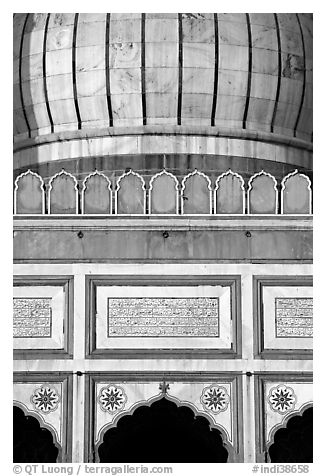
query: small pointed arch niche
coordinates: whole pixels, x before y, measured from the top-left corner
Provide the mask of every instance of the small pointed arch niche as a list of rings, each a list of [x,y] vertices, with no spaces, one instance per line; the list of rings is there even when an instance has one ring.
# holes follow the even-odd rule
[[[102,173],[96,170],[87,176],[83,181],[81,209],[82,214],[90,214],[105,215],[112,214],[112,189],[110,180]]]
[[[78,214],[78,184],[76,178],[71,174],[63,169],[59,173],[55,174],[49,181],[48,206],[48,213],[53,214]]]
[[[176,177],[171,173],[164,169],[152,177],[149,183],[149,214],[178,214],[179,208],[179,183]]]
[[[278,197],[277,182],[274,176],[263,170],[261,172],[257,173],[251,177],[248,183],[248,214],[277,214],[278,208]]]
[[[14,401],[13,412],[13,463],[57,463],[62,461],[62,449],[56,438],[55,430],[43,420],[41,416],[35,412],[29,411],[24,405],[19,402]]]
[[[113,423],[102,428],[100,438],[95,448],[96,462],[138,462],[155,463],[159,462],[182,463],[189,463],[193,462],[200,463],[218,462],[223,463],[235,461],[234,449],[229,442],[225,431],[213,422],[208,414],[199,411],[189,402],[182,402],[167,395],[162,395],[139,403],[128,411],[119,415]]]
[[[215,185],[216,183],[214,198],[214,206],[215,214],[245,214],[245,191],[244,180],[242,176],[230,170],[220,175],[216,180]]]
[[[274,463],[313,463],[313,407],[311,402],[303,406],[299,411],[293,412],[286,416],[282,423],[274,428],[267,449],[267,461]]]
[[[142,176],[130,169],[130,170],[122,174],[117,181],[115,195],[115,214],[127,214],[131,215],[144,214],[146,213],[146,195],[145,182]]]
[[[184,177],[181,184],[181,214],[212,214],[212,187],[210,178],[196,169]]]
[[[14,196],[14,214],[45,214],[45,197],[44,182],[41,176],[29,169],[17,177],[15,181]]]
[[[311,181],[307,176],[301,173],[300,174],[297,169],[295,171],[290,173],[284,177],[281,183],[281,214],[312,214],[312,198]]]

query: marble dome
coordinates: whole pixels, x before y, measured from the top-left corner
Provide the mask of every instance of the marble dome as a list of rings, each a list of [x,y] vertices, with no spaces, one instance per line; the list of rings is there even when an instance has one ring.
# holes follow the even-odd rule
[[[160,14],[156,13],[136,14],[90,14],[46,13],[30,14],[22,13],[14,15],[14,137],[16,143],[46,135],[77,131],[114,130],[129,128],[145,131],[148,127],[159,126],[157,130],[166,126],[203,126],[207,129],[227,130],[229,135],[236,135],[239,130],[254,137],[258,133],[265,133],[293,138],[308,142],[312,141],[312,14],[263,13],[215,14]]]

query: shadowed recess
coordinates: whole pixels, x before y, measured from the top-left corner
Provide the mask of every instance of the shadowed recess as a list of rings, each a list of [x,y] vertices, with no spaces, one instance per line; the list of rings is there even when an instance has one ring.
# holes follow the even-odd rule
[[[37,419],[31,416],[27,416],[20,408],[13,406],[13,463],[56,463],[59,451],[53,442],[53,437],[50,431],[41,427]]]
[[[133,414],[122,417],[118,422],[117,427],[108,430],[104,435],[103,442],[98,448],[99,462],[132,462],[161,463],[165,462],[176,463],[200,463],[227,462],[228,456],[228,451],[223,445],[221,434],[217,429],[211,429],[209,421],[204,417],[196,416],[190,408],[184,406],[178,407],[175,403],[163,398],[147,406],[143,406],[136,409]]]
[[[282,428],[277,431],[274,438],[274,442],[269,449],[269,453],[271,462],[280,463],[313,463],[313,408],[311,407],[304,411],[302,416],[293,416],[288,422],[286,428]]]

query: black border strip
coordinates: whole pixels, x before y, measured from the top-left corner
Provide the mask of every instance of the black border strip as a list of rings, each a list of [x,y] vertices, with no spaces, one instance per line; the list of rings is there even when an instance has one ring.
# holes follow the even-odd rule
[[[28,119],[25,106],[23,94],[22,81],[22,56],[24,39],[25,35],[25,31],[27,23],[29,17],[29,13],[27,13],[26,16],[23,27],[21,35],[20,49],[19,58],[19,85],[22,108],[22,109],[25,121],[27,126],[28,132],[28,137],[31,138],[31,128]]]
[[[110,13],[106,13],[106,41],[105,60],[106,82],[107,105],[108,109],[109,121],[109,127],[113,127],[113,119],[111,99],[110,82],[110,65],[109,61],[110,53]]]
[[[78,23],[79,13],[75,13],[74,24],[73,33],[72,54],[72,72],[73,88],[74,102],[75,106],[78,125],[78,128],[80,131],[82,123],[79,109],[78,100],[77,90],[76,75],[76,43],[77,29]]]
[[[277,14],[275,13],[274,12],[274,17],[275,21],[277,37],[278,49],[278,80],[275,99],[273,114],[271,124],[271,131],[273,134],[274,130],[274,126],[279,99],[281,83],[281,74],[282,72],[281,67],[282,63],[281,52],[281,43],[280,32]]]
[[[214,18],[215,40],[215,59],[214,80],[213,101],[212,105],[211,122],[211,126],[215,126],[215,121],[216,109],[217,99],[218,81],[218,77],[219,55],[219,46],[218,25],[218,17],[217,13],[214,13]]]
[[[300,30],[301,38],[302,42],[303,60],[304,73],[303,78],[303,82],[301,99],[298,114],[295,125],[294,130],[294,137],[297,137],[297,130],[302,111],[305,97],[306,87],[306,54],[304,41],[304,37],[302,29],[302,26],[300,20],[298,12],[296,15],[298,22]]]
[[[54,125],[50,107],[48,96],[47,84],[46,73],[46,42],[47,40],[48,26],[51,13],[48,13],[45,25],[44,37],[43,42],[43,84],[45,99],[46,107],[51,127],[51,133],[55,132],[54,131]]]
[[[247,93],[246,102],[244,112],[242,127],[244,129],[246,129],[246,125],[248,113],[250,99],[251,89],[252,66],[252,39],[249,13],[245,13],[246,17],[248,33],[248,74]]]
[[[141,17],[141,78],[142,100],[142,109],[143,121],[143,125],[147,125],[146,104],[146,82],[145,71],[146,73],[145,67],[146,69],[145,60],[145,30],[146,14],[142,12]]]
[[[182,41],[183,37],[182,20],[182,15],[180,12],[178,15],[178,39],[179,45],[178,74],[178,95],[177,118],[177,125],[181,125],[182,107],[182,92],[183,70],[183,45]]]

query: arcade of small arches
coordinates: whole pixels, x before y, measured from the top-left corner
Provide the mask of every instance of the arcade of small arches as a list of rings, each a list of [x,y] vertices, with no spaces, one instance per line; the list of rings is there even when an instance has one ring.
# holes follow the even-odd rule
[[[217,177],[213,184],[211,178],[196,169],[182,178],[181,184],[176,176],[164,169],[150,178],[147,187],[144,177],[130,169],[113,181],[97,170],[87,176],[80,185],[75,177],[63,169],[45,183],[41,176],[29,170],[19,175],[15,181],[14,213],[18,215],[38,214],[42,215],[46,214],[59,215],[63,214],[76,215],[145,215],[168,214],[174,215],[265,214],[312,214],[311,183],[309,177],[295,170],[284,177],[279,184],[274,176],[263,170],[251,176],[247,182],[237,173],[229,170]]]

